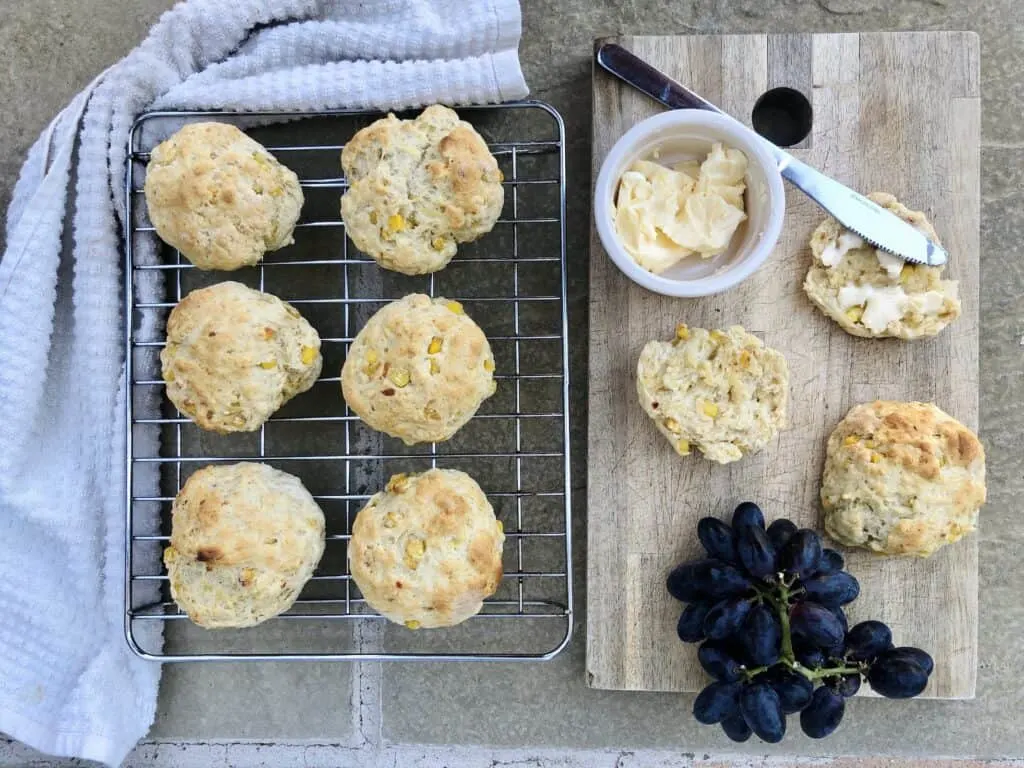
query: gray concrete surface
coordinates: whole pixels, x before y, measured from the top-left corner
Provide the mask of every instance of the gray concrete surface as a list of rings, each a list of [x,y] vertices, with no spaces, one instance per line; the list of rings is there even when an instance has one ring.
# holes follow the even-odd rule
[[[583,604],[585,449],[586,273],[589,214],[590,52],[592,37],[617,33],[684,33],[922,29],[973,29],[982,35],[983,147],[981,430],[989,452],[990,497],[982,522],[981,658],[977,699],[970,702],[854,702],[841,732],[821,743],[795,737],[770,750],[773,755],[871,755],[1024,758],[1024,733],[1019,726],[1024,689],[1016,664],[1022,652],[1024,570],[1018,567],[1023,535],[1014,501],[1024,490],[1017,446],[1024,420],[1019,404],[1024,398],[1024,214],[1024,10],[1018,0],[630,0],[524,0],[523,65],[534,96],[550,101],[566,116],[570,183],[569,238],[571,296],[578,599]],[[152,744],[139,746],[130,765],[406,765],[623,766],[790,765],[751,757],[705,761],[700,755],[768,752],[764,745],[731,746],[715,729],[698,727],[688,716],[689,696],[592,692],[584,686],[582,624],[570,649],[545,665],[267,665],[166,667]],[[0,206],[5,206],[23,153],[51,116],[87,81],[133,46],[170,0],[0,0],[0,93],[7,108],[0,124]],[[58,765],[15,745],[0,745],[0,765]],[[863,759],[860,768],[891,763]],[[471,745],[459,749],[420,745]],[[891,765],[911,765],[899,757]]]

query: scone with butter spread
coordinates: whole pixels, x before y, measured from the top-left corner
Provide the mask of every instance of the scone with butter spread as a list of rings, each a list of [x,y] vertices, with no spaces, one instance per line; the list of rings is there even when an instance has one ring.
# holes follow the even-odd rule
[[[325,519],[322,511],[298,478],[262,463],[206,466],[191,475],[173,502],[170,546],[163,552],[173,599],[195,624],[209,628],[250,627],[288,610],[316,569],[325,547]]]
[[[168,397],[179,410],[203,429],[221,433],[255,431],[288,400],[313,386],[322,369],[319,335],[296,309],[274,296],[231,281],[192,291],[171,311],[167,324],[167,341],[161,353],[162,370]]]
[[[356,133],[343,150],[341,160],[349,186],[341,201],[341,212],[348,234],[357,247],[387,269],[411,275],[430,273],[444,268],[456,254],[457,244],[472,241],[491,231],[504,207],[503,176],[486,144],[472,126],[447,107],[434,104],[413,120],[400,120],[391,114]]]
[[[978,513],[986,497],[984,447],[969,429],[931,403],[880,401],[853,407],[829,437],[821,491],[826,533],[843,545],[868,549],[882,554],[927,557],[946,544],[957,541],[976,529]]]
[[[623,173],[616,192],[614,226],[624,248],[641,267],[655,274],[662,273],[689,256],[697,255],[701,258],[710,258],[725,252],[738,227],[746,218],[744,196],[748,159],[742,151],[716,143],[704,161],[687,161],[668,167],[656,159],[636,161]]]
[[[144,190],[150,219],[160,237],[178,250],[198,268],[206,270],[233,270],[257,264],[266,253],[293,243],[293,234],[304,200],[298,177],[260,144],[232,125],[214,122],[189,124],[154,149],[147,169]]]
[[[350,408],[372,428],[411,444],[446,441],[474,415],[484,400],[495,392],[494,359],[486,336],[457,301],[417,294],[411,294],[382,308],[374,314],[355,338],[348,352],[341,374],[343,396]]]
[[[943,268],[905,262],[864,242],[859,236],[843,229],[831,216],[817,228],[811,238],[813,262],[804,282],[804,289],[811,301],[849,333],[861,337],[889,337],[912,339],[936,335],[960,315],[961,307],[958,297],[958,282],[942,279]],[[935,242],[939,241],[934,229],[923,213],[909,210],[890,194],[872,192],[870,199],[903,219]]]
[[[503,529],[480,486],[466,473],[449,469],[432,469],[421,474],[392,476],[384,491],[374,495],[355,518],[348,553],[351,575],[368,604],[386,618],[411,629],[453,626],[480,612],[483,600],[495,592],[502,576]]]
[[[708,330],[678,325],[674,341],[649,341],[642,350],[637,367],[637,391],[641,405],[678,454],[687,455],[696,448],[706,458],[723,464],[732,462],[761,449],[786,425],[789,375],[785,359],[781,353],[764,345],[759,339],[738,326],[723,330]]]

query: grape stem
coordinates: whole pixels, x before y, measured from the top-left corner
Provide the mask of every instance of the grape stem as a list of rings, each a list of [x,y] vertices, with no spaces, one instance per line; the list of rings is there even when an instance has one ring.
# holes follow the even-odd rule
[[[791,669],[795,663],[795,656],[793,648],[789,613],[790,585],[786,583],[784,579],[780,579],[777,598],[773,602],[781,627],[782,645],[781,649],[782,659]]]
[[[861,674],[862,670],[858,667],[841,666],[835,667],[825,667],[814,670],[810,670],[802,667],[802,665],[796,664],[790,667],[800,673],[812,681],[835,676],[843,676],[851,674]]]
[[[789,669],[802,675],[812,682],[825,678],[862,673],[861,667],[849,666],[824,667],[817,669],[808,669],[795,660],[789,614],[791,598],[804,590],[801,589],[791,591],[792,581],[788,581],[781,573],[778,584],[774,592],[763,595],[775,610],[781,627],[781,646],[780,661]],[[755,670],[749,674],[756,674]]]

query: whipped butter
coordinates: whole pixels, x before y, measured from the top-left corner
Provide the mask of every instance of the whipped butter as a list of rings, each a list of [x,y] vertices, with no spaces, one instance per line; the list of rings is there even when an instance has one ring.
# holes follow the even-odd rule
[[[848,251],[863,246],[864,242],[859,236],[851,232],[845,232],[839,236],[838,241],[828,244],[822,252],[820,258],[823,265],[830,268],[836,266]]]
[[[827,245],[822,252],[820,258],[823,265],[829,269],[838,265],[847,252],[854,249],[863,247],[865,243],[863,239],[853,232],[844,231],[836,241]],[[875,254],[881,267],[885,270],[890,278],[898,278],[905,263],[902,259],[880,249],[875,249]]]
[[[724,252],[740,224],[747,218],[744,205],[745,177],[748,159],[742,152],[716,143],[703,163],[691,161],[668,166],[648,160],[640,160],[632,164],[621,177],[615,203],[614,225],[625,249],[640,266],[655,274],[665,271],[686,257],[693,255],[709,258]]]
[[[905,263],[902,259],[880,249],[876,249],[875,253],[880,265],[887,273],[890,278],[899,278]]]
[[[840,307],[844,312],[856,307],[864,307],[859,321],[871,331],[879,333],[885,330],[889,324],[901,318],[907,305],[908,297],[902,287],[894,286],[879,288],[868,285],[845,286],[839,290],[838,298]]]
[[[938,313],[944,306],[944,297],[942,293],[934,290],[908,295],[901,286],[876,287],[869,285],[850,285],[839,289],[838,299],[840,307],[844,312],[861,307],[860,322],[872,332],[881,333],[892,323],[901,320],[909,311],[914,310],[923,315],[932,315]]]

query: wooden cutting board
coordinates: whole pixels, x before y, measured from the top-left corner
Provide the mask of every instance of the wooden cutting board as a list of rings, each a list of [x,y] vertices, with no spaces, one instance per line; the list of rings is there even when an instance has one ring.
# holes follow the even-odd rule
[[[749,125],[753,103],[769,88],[789,85],[810,98],[814,113],[813,133],[793,151],[798,157],[860,191],[890,191],[911,208],[926,212],[952,257],[947,275],[959,281],[964,315],[936,339],[912,342],[854,339],[812,307],[800,288],[811,258],[807,240],[824,215],[809,199],[787,185],[787,215],[782,237],[769,262],[751,280],[721,296],[695,300],[664,298],[635,286],[609,261],[594,231],[591,240],[590,313],[587,664],[589,684],[595,688],[695,692],[708,682],[696,660],[696,646],[679,643],[674,628],[682,607],[665,593],[664,576],[675,563],[699,556],[694,524],[706,514],[727,518],[736,503],[747,498],[761,503],[767,518],[789,517],[800,525],[822,528],[818,496],[826,436],[852,405],[876,399],[932,401],[976,430],[978,410],[979,215],[979,45],[973,32],[620,38],[618,42]],[[670,339],[677,322],[708,328],[740,324],[785,354],[791,371],[790,427],[761,453],[725,467],[694,457],[678,458],[638,405],[634,371],[641,347],[650,339]],[[891,624],[897,644],[922,646],[937,662],[926,697],[973,698],[977,663],[977,536],[971,536],[926,560],[887,558],[852,551],[844,553],[863,590],[849,612],[851,623],[873,617]],[[634,123],[664,108],[598,69],[593,75],[593,177],[611,146]]]

